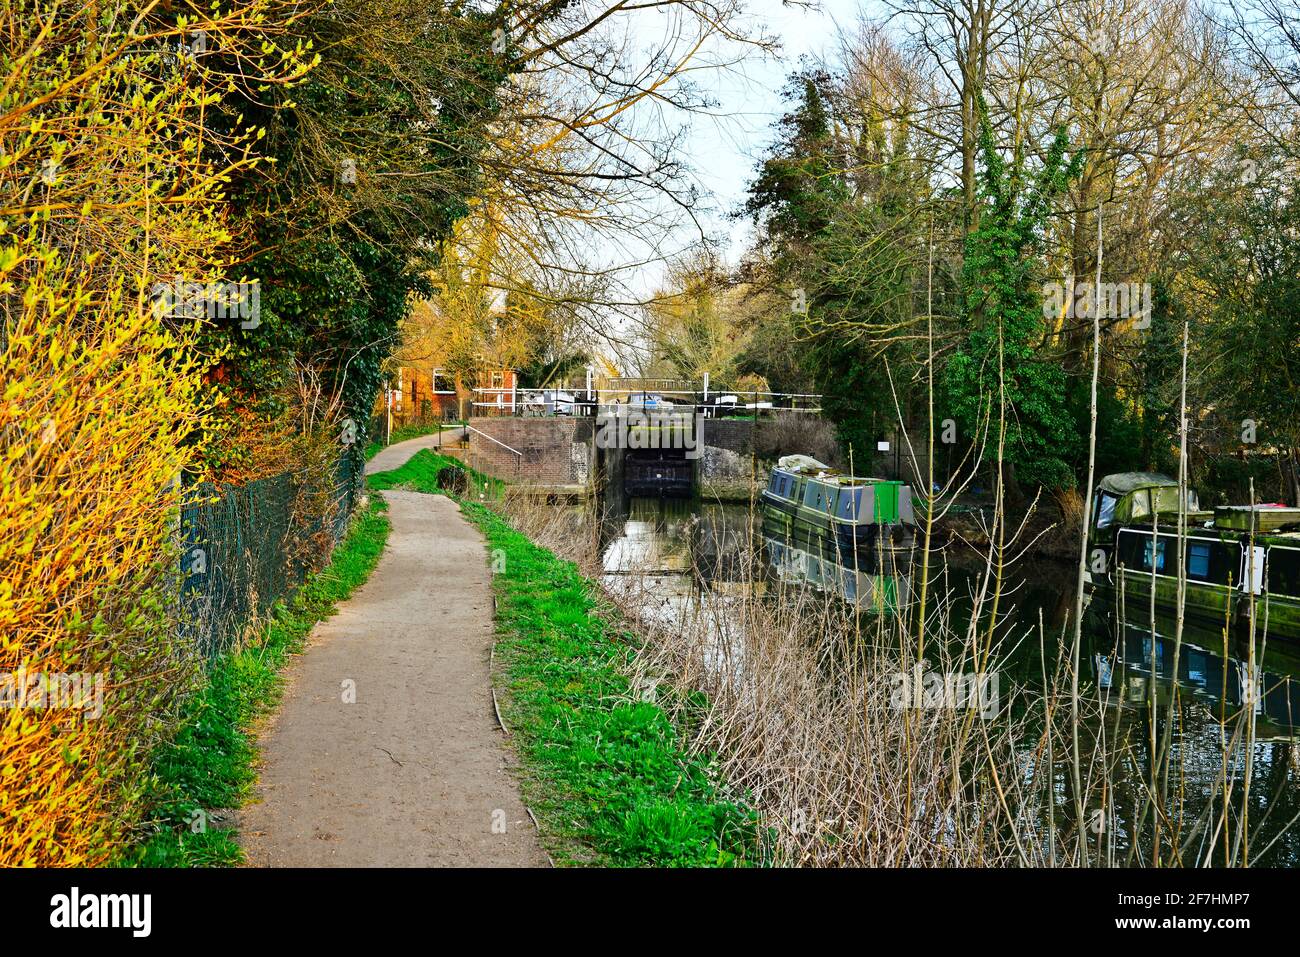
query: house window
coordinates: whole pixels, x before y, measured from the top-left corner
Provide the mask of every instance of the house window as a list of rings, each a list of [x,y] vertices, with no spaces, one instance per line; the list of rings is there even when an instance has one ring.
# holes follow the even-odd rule
[[[1189,543],[1188,552],[1188,566],[1187,571],[1188,577],[1203,580],[1209,580],[1210,574],[1210,560],[1211,548],[1209,543]]]
[[[502,372],[492,372],[490,375],[490,384],[492,388],[499,389],[503,387],[504,381]]]

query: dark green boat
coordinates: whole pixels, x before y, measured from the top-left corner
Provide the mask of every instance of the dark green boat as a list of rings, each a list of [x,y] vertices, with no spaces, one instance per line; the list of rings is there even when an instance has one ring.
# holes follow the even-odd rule
[[[1089,541],[1088,581],[1095,598],[1123,608],[1127,621],[1139,621],[1150,612],[1153,592],[1157,613],[1177,613],[1179,566],[1186,570],[1184,616],[1220,630],[1226,626],[1236,635],[1250,630],[1253,603],[1255,633],[1300,642],[1300,509],[1273,504],[1200,509],[1195,491],[1187,490],[1186,535],[1180,549],[1178,536],[1179,490],[1176,480],[1157,473],[1133,472],[1105,476],[1094,496]]]

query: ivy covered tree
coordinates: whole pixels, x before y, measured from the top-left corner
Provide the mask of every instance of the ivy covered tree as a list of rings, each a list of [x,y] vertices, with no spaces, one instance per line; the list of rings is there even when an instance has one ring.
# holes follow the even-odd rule
[[[839,444],[861,462],[899,419],[885,363],[911,355],[904,338],[887,333],[912,323],[917,267],[923,271],[926,188],[923,175],[908,160],[910,148],[904,131],[888,135],[883,122],[869,122],[862,136],[847,140],[837,135],[835,85],[824,72],[796,74],[786,91],[795,108],[779,122],[780,138],[752,186],[745,210],[764,229],[768,274],[783,277],[787,288],[779,290],[787,314],[771,319],[751,336],[754,346],[741,359],[742,368],[776,381],[793,379],[785,365],[794,354],[821,395],[824,414],[835,423]],[[897,385],[906,409],[909,371]],[[788,336],[785,353],[770,344],[773,336]],[[881,346],[882,336],[896,341]]]
[[[230,115],[245,115],[267,131],[260,146],[266,160],[232,185],[241,258],[237,270],[260,285],[260,314],[258,323],[219,322],[210,327],[208,349],[222,359],[213,376],[228,401],[227,440],[213,445],[213,465],[228,472],[256,474],[251,450],[257,429],[273,428],[293,402],[297,371],[308,366],[327,394],[340,398],[339,415],[353,420],[362,432],[381,384],[381,365],[398,344],[400,326],[417,298],[432,294],[429,276],[455,223],[465,216],[481,181],[480,157],[500,108],[499,89],[509,78],[511,50],[493,14],[464,7],[402,2],[377,6],[364,0],[340,0],[285,24],[286,33],[319,55],[314,68],[298,86],[248,97],[231,95],[222,106]]]
[[[844,158],[839,155],[832,134],[828,89],[831,78],[822,70],[795,74],[787,86],[784,96],[796,106],[778,121],[779,140],[768,159],[764,161],[751,188],[743,212],[762,222],[780,257],[796,256],[829,226],[848,197]]]
[[[980,140],[979,215],[975,228],[966,236],[962,272],[962,321],[966,337],[947,363],[942,380],[947,410],[969,438],[988,427],[990,448],[996,448],[1001,420],[1005,428],[1005,462],[1010,480],[1061,490],[1075,487],[1074,463],[1080,459],[1082,440],[1068,403],[1068,384],[1063,370],[1041,349],[1045,334],[1040,255],[1045,227],[1055,200],[1081,172],[1084,157],[1080,151],[1067,159],[1067,136],[1058,129],[1038,171],[1028,172],[1023,149],[1017,149],[1009,163],[998,153],[987,118],[982,121]]]

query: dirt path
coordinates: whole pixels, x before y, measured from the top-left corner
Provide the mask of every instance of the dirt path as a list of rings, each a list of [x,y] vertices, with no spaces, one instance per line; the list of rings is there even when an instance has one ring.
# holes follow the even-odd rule
[[[545,866],[547,861],[508,769],[509,754],[494,716],[487,666],[493,633],[490,575],[482,538],[446,497],[391,490],[387,497],[392,528],[385,552],[368,582],[313,631],[307,649],[291,663],[281,711],[261,735],[260,801],[240,813],[241,840],[250,864],[269,866]],[[355,703],[346,702],[346,688],[355,688]]]

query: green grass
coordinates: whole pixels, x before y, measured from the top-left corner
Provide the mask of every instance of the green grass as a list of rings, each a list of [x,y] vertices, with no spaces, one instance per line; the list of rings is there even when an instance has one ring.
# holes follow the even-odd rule
[[[466,470],[476,491],[489,491],[494,493],[502,487],[503,483],[468,468],[457,459],[439,454],[431,450],[423,449],[413,455],[407,462],[397,469],[373,474],[367,477],[368,487],[373,490],[399,488],[428,493],[437,493],[441,491],[437,484],[438,474],[447,467],[454,467]]]
[[[543,838],[558,863],[621,866],[738,866],[760,860],[754,814],[724,794],[703,758],[686,753],[680,733],[658,702],[667,689],[639,696],[623,674],[638,648],[635,636],[620,628],[613,611],[598,604],[599,587],[579,574],[576,566],[531,543],[483,505],[462,500],[463,513],[483,530],[500,571],[496,576],[498,652],[505,718],[520,756],[523,793],[543,824]],[[192,829],[196,813],[238,807],[246,801],[256,781],[255,722],[278,704],[282,668],[303,644],[312,627],[366,579],[378,561],[390,528],[381,497],[375,496],[335,552],[330,567],[310,579],[291,601],[278,606],[258,643],[213,662],[202,689],[188,700],[176,740],[156,755],[148,791],[154,819],[145,837],[120,863],[160,867],[231,866],[243,861],[233,830],[218,826]],[[405,488],[436,492],[438,472],[458,461],[422,449],[400,468],[368,477],[371,489]],[[473,472],[476,483],[497,484]]]
[[[514,531],[497,514],[477,503],[462,503],[463,513],[483,530],[497,562],[504,555],[504,570],[495,575],[498,635],[496,657],[503,669],[504,713],[522,763],[524,794],[543,823],[543,835],[558,863],[618,866],[734,866],[756,862],[758,842],[754,814],[722,794],[703,759],[685,753],[678,730],[658,702],[662,689],[643,696],[633,690],[623,672],[636,651],[636,638],[618,627],[613,611],[598,606],[599,586],[579,574],[577,568]]]
[[[388,444],[395,444],[399,442],[436,433],[443,429],[447,425],[440,423],[425,423],[404,425],[393,429]],[[367,462],[386,446],[382,439],[378,438],[368,444],[365,451],[365,457]]]
[[[220,657],[211,663],[202,686],[185,704],[179,731],[172,742],[156,754],[146,792],[153,819],[143,840],[128,852],[121,863],[152,867],[234,866],[243,860],[233,829],[211,825],[198,816],[212,809],[234,809],[245,802],[255,782],[257,753],[254,723],[277,704],[282,686],[281,670],[291,656],[299,651],[315,623],[333,614],[334,607],[365,581],[377,563],[390,530],[385,504],[377,495],[354,521],[327,568],[309,578],[290,601],[278,604],[258,641],[237,652]]]

